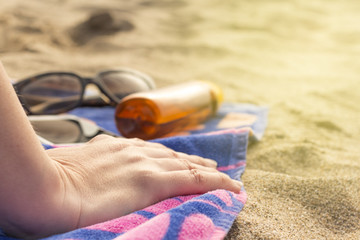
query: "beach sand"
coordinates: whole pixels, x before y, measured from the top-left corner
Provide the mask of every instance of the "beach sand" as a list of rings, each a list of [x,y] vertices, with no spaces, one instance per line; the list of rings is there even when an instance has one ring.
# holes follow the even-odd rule
[[[68,70],[86,76],[95,75],[97,71],[122,66],[138,69],[152,76],[159,87],[183,81],[198,79],[213,81],[223,89],[226,102],[248,103],[269,107],[269,121],[263,140],[249,146],[246,170],[243,179],[248,196],[248,201],[228,234],[227,239],[360,239],[360,35],[360,2],[356,0],[315,0],[311,1],[239,0],[95,0],[91,1],[77,0],[0,0],[0,58],[12,78],[17,79],[41,72],[53,70]],[[90,21],[91,16],[98,16]]]

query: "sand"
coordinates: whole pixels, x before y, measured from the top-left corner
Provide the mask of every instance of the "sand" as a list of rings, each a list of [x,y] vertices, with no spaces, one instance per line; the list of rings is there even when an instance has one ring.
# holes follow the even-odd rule
[[[247,167],[243,178],[249,199],[226,239],[360,239],[360,233],[360,92],[360,2],[356,0],[314,0],[310,1],[290,0],[284,1],[276,0],[156,0],[94,0],[90,1],[78,0],[0,0],[0,58],[12,78],[17,79],[48,70],[69,70],[85,76],[92,76],[98,71],[120,66],[135,68],[152,76],[159,87],[187,80],[203,79],[215,82],[224,90],[226,102],[249,103],[269,107],[269,122],[264,138],[259,142],[249,146]]]

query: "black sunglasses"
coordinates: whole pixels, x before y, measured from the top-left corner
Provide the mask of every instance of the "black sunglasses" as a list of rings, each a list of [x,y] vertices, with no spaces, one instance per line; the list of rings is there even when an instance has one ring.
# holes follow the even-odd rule
[[[84,98],[85,89],[88,84],[93,84],[100,90],[101,96],[108,105],[115,105],[120,102],[123,97],[136,92],[147,91],[155,88],[155,84],[151,77],[141,72],[130,69],[120,69],[114,70],[102,71],[93,78],[83,78],[74,73],[68,72],[50,72],[38,75],[21,80],[13,85],[23,106],[29,115],[34,114],[56,114],[66,112],[82,105],[86,102]]]
[[[104,134],[116,137],[119,136],[97,125],[92,121],[69,114],[62,114],[60,115],[52,115],[32,116],[28,116],[29,119],[37,135],[45,139],[53,144],[62,144],[81,143],[86,142],[96,136],[100,134]]]

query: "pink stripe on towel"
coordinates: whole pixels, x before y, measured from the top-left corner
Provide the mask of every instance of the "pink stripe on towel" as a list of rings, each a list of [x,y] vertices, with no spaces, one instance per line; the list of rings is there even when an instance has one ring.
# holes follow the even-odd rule
[[[86,229],[90,229],[97,230],[107,231],[115,233],[122,233],[127,231],[142,224],[148,220],[147,218],[141,215],[134,213],[133,213],[123,217],[112,220],[86,227]]]
[[[135,228],[127,232],[127,233],[116,238],[116,240],[122,240],[126,239],[133,240],[158,240],[162,239],[165,235],[168,229],[170,222],[170,218],[169,214],[165,213],[164,213],[153,218],[140,226],[142,227]]]
[[[212,235],[215,230],[215,226],[210,218],[203,214],[194,214],[187,217],[186,218],[183,223],[178,237],[179,240],[185,240],[192,239],[194,240],[209,239]]]
[[[226,166],[220,167],[217,168],[218,171],[225,171],[235,169],[239,167],[247,165],[246,164],[245,160],[244,162],[240,162],[236,164]]]

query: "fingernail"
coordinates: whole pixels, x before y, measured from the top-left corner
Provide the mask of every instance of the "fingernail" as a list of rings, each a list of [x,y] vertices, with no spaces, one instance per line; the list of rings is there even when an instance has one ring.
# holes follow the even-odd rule
[[[207,165],[205,166],[216,168],[217,166],[218,165],[216,161],[212,159],[206,159],[208,158],[204,159],[207,161],[203,162]]]
[[[211,164],[211,166],[216,167],[217,167],[218,163],[216,161],[212,160],[210,160]]]
[[[243,183],[242,182],[237,180],[233,180],[233,182],[239,186],[240,188],[243,187]]]

